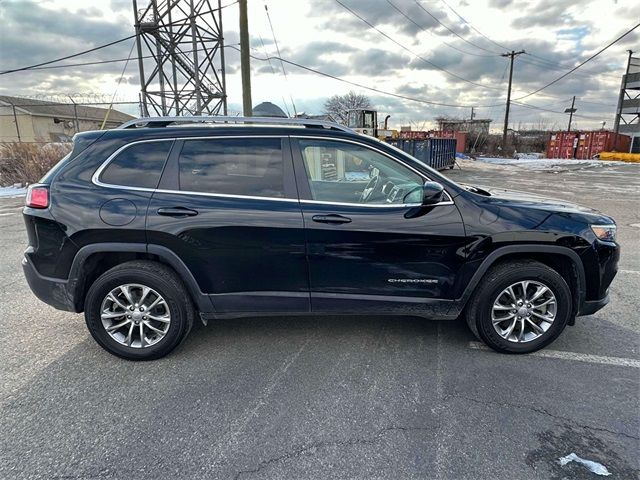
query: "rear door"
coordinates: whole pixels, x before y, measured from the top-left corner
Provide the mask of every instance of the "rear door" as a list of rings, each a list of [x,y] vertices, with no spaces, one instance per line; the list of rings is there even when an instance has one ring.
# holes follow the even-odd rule
[[[455,277],[464,260],[463,250],[465,235],[461,215],[448,194],[442,203],[427,209],[421,209],[422,186],[427,177],[383,151],[355,141],[322,138],[300,137],[292,141],[298,185],[306,228],[312,310],[317,311],[407,311],[407,303],[414,304],[423,314],[433,303],[444,304],[440,300],[450,298]]]
[[[288,138],[279,136],[179,138],[167,164],[159,188],[154,194],[149,205],[147,227],[149,243],[165,247],[176,253],[192,272],[202,292],[210,296],[215,312],[222,313],[308,312],[310,308],[302,215],[296,190]]]

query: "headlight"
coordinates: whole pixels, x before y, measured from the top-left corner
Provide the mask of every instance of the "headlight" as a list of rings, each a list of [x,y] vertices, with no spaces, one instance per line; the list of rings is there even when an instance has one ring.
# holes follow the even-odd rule
[[[616,238],[616,227],[615,223],[610,225],[591,225],[591,228],[597,238],[604,241],[615,242]]]

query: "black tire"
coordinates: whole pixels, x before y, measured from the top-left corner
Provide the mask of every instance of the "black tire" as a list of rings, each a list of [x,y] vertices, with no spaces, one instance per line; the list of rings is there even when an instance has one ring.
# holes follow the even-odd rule
[[[570,320],[572,309],[572,293],[564,278],[556,271],[540,262],[526,260],[500,264],[490,269],[483,278],[480,284],[468,302],[465,313],[466,321],[473,333],[493,350],[503,353],[523,354],[536,351],[552,343],[562,332]],[[512,284],[527,280],[541,282],[550,289],[555,296],[557,301],[556,317],[548,330],[535,339],[524,343],[517,343],[504,339],[493,327],[491,317],[493,303],[501,292]]]
[[[187,335],[191,329],[196,314],[188,292],[180,279],[173,270],[156,262],[144,260],[127,262],[112,268],[100,276],[91,286],[85,298],[85,320],[90,333],[100,346],[112,354],[130,360],[151,360],[160,358],[170,353]],[[171,318],[166,334],[155,344],[141,348],[136,348],[120,344],[109,335],[102,323],[101,316],[102,302],[111,291],[119,286],[127,283],[144,285],[151,288],[157,292],[165,299]]]

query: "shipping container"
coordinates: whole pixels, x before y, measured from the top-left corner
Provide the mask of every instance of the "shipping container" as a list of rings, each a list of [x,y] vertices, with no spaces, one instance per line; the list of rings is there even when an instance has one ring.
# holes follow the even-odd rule
[[[618,134],[617,136],[614,132],[606,131],[594,131],[590,132],[580,132],[578,146],[575,159],[590,159],[601,152],[605,151],[624,152],[628,152],[631,140],[629,136]]]
[[[591,159],[596,155],[603,151],[611,151],[628,152],[630,147],[631,140],[629,136],[618,134],[617,136],[614,132],[599,130],[601,131],[567,132],[558,132],[552,133],[547,147],[547,158],[580,159]]]
[[[396,147],[415,157],[434,169],[441,170],[448,168],[453,168],[455,160],[456,148],[456,139],[435,138],[415,139],[406,138],[402,139],[394,139],[386,141]]]
[[[467,133],[458,131],[430,131],[429,138],[455,138],[457,142],[456,147],[456,153],[464,153],[466,147]]]
[[[547,148],[547,153],[546,151],[547,158],[560,158],[565,159],[570,158],[574,158],[576,149],[578,145],[578,132],[556,132],[551,134]]]

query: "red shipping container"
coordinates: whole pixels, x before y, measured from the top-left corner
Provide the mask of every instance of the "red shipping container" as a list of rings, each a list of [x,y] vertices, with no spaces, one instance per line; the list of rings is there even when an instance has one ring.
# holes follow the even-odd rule
[[[456,138],[456,153],[464,153],[466,146],[467,133],[458,131],[430,131],[429,136],[433,138]]]
[[[578,132],[556,132],[551,134],[551,136],[547,146],[547,153],[546,151],[547,158],[560,158],[564,159],[573,158],[578,145]]]
[[[618,134],[617,136],[614,132],[606,131],[593,131],[580,133],[579,146],[576,154],[576,158],[581,159],[590,159],[601,152],[606,151],[628,152],[629,150],[631,139],[629,136]]]
[[[625,135],[618,134],[608,131],[601,131],[579,132],[556,132],[552,134],[547,147],[547,158],[562,158],[591,159],[597,154],[603,151],[611,151],[628,152],[630,146],[631,138]]]

